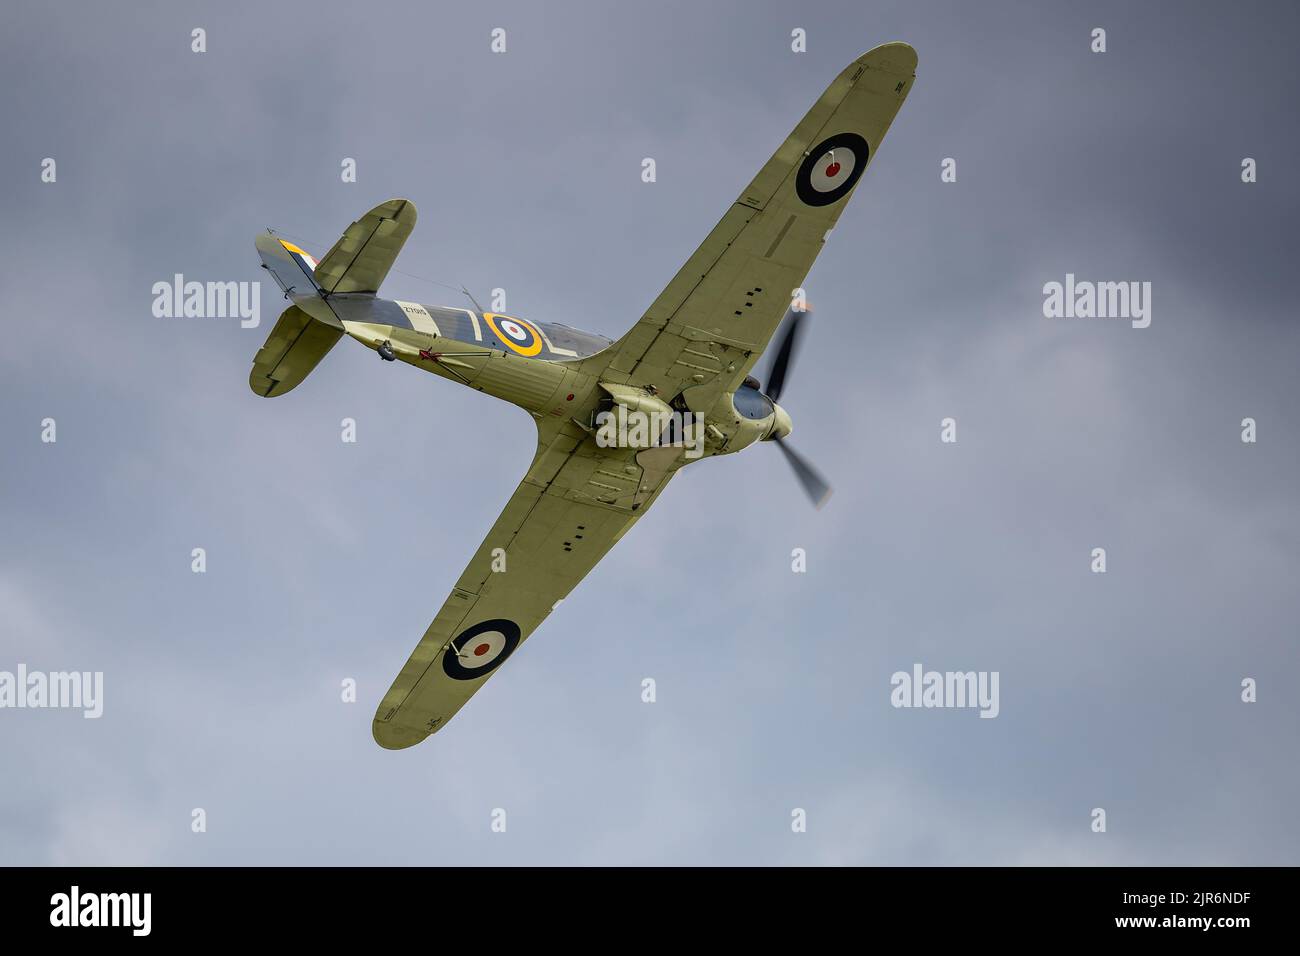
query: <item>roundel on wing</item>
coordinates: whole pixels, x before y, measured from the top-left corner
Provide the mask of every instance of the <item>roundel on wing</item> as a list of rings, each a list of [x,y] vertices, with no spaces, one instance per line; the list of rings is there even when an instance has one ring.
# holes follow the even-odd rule
[[[450,643],[443,656],[443,669],[448,676],[457,680],[473,680],[486,676],[503,663],[519,644],[521,633],[518,625],[506,619],[495,619],[482,622],[463,631]]]
[[[496,337],[510,349],[518,354],[531,357],[540,353],[543,343],[541,335],[537,328],[525,320],[493,313],[484,312],[483,316]]]
[[[796,189],[799,199],[807,205],[824,206],[835,202],[847,195],[861,176],[867,164],[870,150],[866,140],[856,133],[841,133],[824,140],[811,150],[796,174]]]

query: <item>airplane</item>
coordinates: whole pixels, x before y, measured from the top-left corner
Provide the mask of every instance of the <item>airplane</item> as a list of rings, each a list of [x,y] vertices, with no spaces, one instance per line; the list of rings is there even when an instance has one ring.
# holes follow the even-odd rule
[[[385,362],[401,361],[519,406],[537,422],[537,446],[530,467],[378,707],[371,726],[375,741],[388,750],[412,747],[443,727],[656,501],[674,475],[687,463],[769,442],[781,451],[818,507],[831,492],[822,476],[788,445],[792,419],[779,404],[806,312],[792,300],[913,85],[917,56],[911,45],[891,41],[860,56],[836,77],[638,322],[617,341],[561,325],[463,307],[440,307],[378,297],[378,289],[416,223],[416,208],[406,199],[387,200],[356,221],[318,262],[301,247],[268,231],[255,240],[263,264],[291,301],[252,363],[249,385],[258,396],[278,397],[298,386],[345,334],[377,352]],[[750,373],[785,319],[765,390]],[[619,432],[596,423],[635,421],[647,415],[652,425]],[[686,442],[688,424],[699,441]]]

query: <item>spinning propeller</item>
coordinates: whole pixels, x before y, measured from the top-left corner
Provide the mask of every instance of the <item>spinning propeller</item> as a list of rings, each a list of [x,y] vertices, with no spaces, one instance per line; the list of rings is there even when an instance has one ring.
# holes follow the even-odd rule
[[[809,312],[791,310],[788,314],[785,331],[775,353],[765,394],[776,405],[783,390],[797,347],[804,321]],[[769,439],[774,441],[785,457],[815,508],[820,509],[831,496],[832,488],[820,473],[805,458],[795,451],[775,429]]]

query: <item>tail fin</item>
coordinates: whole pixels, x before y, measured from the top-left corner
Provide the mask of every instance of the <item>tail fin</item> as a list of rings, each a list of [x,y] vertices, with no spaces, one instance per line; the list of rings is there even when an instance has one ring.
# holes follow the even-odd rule
[[[306,295],[319,296],[320,288],[315,279],[316,261],[305,250],[271,233],[264,233],[256,236],[255,245],[264,266],[272,275],[287,297]]]
[[[255,359],[249,382],[253,392],[265,397],[276,397],[294,388],[311,372],[344,333],[342,324],[329,304],[329,297],[336,294],[375,294],[413,228],[417,217],[414,204],[404,199],[394,199],[380,204],[350,226],[319,263],[301,248],[270,233],[257,236],[256,246],[264,265],[294,304],[283,313]]]

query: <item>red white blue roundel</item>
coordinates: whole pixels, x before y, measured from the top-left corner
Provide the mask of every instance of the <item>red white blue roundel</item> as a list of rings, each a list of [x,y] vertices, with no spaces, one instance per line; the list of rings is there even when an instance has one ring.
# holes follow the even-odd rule
[[[826,206],[841,199],[851,191],[865,169],[870,151],[866,139],[855,133],[842,133],[824,140],[811,150],[796,175],[796,192],[801,201],[812,206]]]
[[[520,628],[514,622],[503,619],[495,619],[482,622],[465,630],[452,641],[443,656],[443,670],[449,677],[459,680],[472,680],[486,676],[502,663],[516,648],[520,639]]]
[[[541,352],[543,342],[539,331],[530,323],[524,320],[493,313],[483,313],[484,318],[497,338],[513,351],[521,355],[532,357]]]

